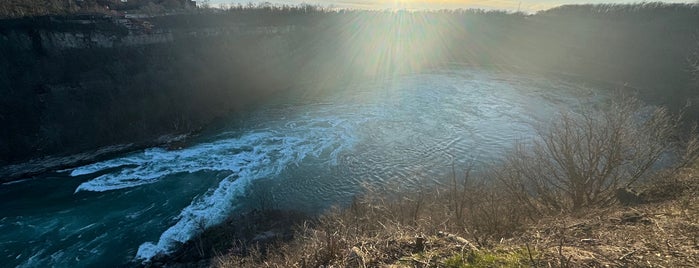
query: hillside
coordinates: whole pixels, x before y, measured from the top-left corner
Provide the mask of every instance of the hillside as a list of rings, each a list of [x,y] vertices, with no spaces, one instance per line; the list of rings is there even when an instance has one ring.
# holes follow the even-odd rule
[[[645,200],[640,204],[621,205],[617,204],[603,208],[592,208],[572,213],[558,213],[545,216],[529,215],[503,199],[480,195],[468,196],[470,209],[476,213],[464,215],[461,224],[456,217],[449,196],[453,193],[448,189],[435,193],[404,192],[401,199],[386,200],[384,192],[373,192],[355,202],[351,206],[326,213],[319,218],[310,217],[293,211],[261,210],[231,217],[228,221],[203,233],[171,255],[155,260],[146,266],[233,267],[317,267],[321,265],[335,267],[691,267],[699,265],[699,172],[696,166],[683,170],[675,176],[637,186]],[[477,188],[468,190],[468,194],[483,193]]]

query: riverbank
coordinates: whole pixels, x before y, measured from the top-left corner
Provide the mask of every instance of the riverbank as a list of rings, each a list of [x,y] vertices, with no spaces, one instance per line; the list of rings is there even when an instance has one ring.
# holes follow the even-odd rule
[[[194,267],[317,267],[321,265],[339,267],[615,267],[623,266],[642,267],[674,267],[699,265],[699,165],[683,169],[675,175],[645,183],[638,187],[639,197],[644,201],[630,205],[615,205],[604,208],[587,209],[573,213],[561,213],[538,217],[524,213],[516,207],[490,195],[469,195],[469,204],[481,212],[475,215],[464,215],[458,221],[451,205],[453,191],[437,191],[434,196],[416,192],[405,193],[399,200],[388,201],[377,191],[357,200],[350,207],[329,212],[317,218],[313,218],[289,211],[257,211],[234,217],[187,243],[170,257],[164,257],[145,266]],[[468,193],[479,193],[477,188]]]
[[[24,162],[10,165],[0,166],[0,184],[31,179],[42,174],[61,171],[115,157],[130,152],[155,147],[163,147],[169,150],[180,149],[187,146],[189,141],[197,136],[198,131],[177,135],[165,135],[148,142],[133,143],[116,145],[103,147],[98,149],[81,153],[68,155],[54,155],[37,158]]]

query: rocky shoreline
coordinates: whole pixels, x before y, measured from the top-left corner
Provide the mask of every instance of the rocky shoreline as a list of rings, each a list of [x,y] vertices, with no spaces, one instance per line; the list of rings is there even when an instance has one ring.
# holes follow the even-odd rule
[[[68,155],[56,155],[32,159],[25,162],[0,166],[0,184],[4,184],[33,178],[42,174],[62,171],[98,161],[104,159],[108,159],[123,154],[151,147],[163,147],[169,150],[174,150],[181,149],[188,146],[188,140],[196,137],[196,133],[189,133],[177,135],[168,135],[162,136],[154,141],[135,144],[134,143],[117,145],[103,147],[93,151],[89,151],[81,153]]]

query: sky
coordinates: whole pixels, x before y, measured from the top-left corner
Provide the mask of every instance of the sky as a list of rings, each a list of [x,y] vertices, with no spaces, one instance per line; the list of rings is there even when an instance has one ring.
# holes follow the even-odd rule
[[[285,4],[296,5],[304,3],[318,5],[326,7],[362,9],[442,9],[471,8],[496,9],[513,11],[534,12],[566,4],[610,3],[637,3],[642,1],[632,0],[208,0],[212,6],[218,6],[221,4],[239,4],[267,2],[278,4]],[[697,3],[698,0],[657,0],[652,2],[685,3]],[[206,0],[198,0],[200,3]]]

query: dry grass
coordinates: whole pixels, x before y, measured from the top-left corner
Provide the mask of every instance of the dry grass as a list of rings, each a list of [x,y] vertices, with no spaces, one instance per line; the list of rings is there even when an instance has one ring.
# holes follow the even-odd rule
[[[334,211],[323,216],[315,222],[298,226],[296,238],[290,242],[277,244],[265,254],[252,250],[248,255],[224,254],[215,258],[212,265],[216,267],[602,267],[695,267],[699,265],[699,173],[694,167],[683,170],[667,183],[675,182],[683,186],[673,198],[660,202],[629,206],[616,205],[602,209],[588,209],[573,214],[547,215],[535,221],[524,215],[515,216],[518,226],[510,227],[515,222],[489,219],[485,210],[494,209],[487,204],[477,208],[467,208],[463,215],[483,214],[485,218],[456,219],[453,207],[447,206],[450,191],[436,191],[431,195],[423,194],[423,200],[408,197],[390,202],[371,194],[357,200],[348,208]],[[500,207],[510,206],[505,203],[496,203]],[[647,190],[658,184],[648,184]],[[511,211],[502,218],[513,215]],[[474,205],[466,201],[466,207]]]
[[[699,148],[696,135],[692,135],[683,142],[674,142],[679,121],[660,109],[646,115],[646,121],[637,122],[642,108],[632,101],[612,104],[612,109],[601,112],[584,111],[579,115],[563,114],[551,129],[544,130],[531,148],[514,152],[494,171],[474,180],[468,171],[459,177],[455,171],[449,184],[431,189],[415,189],[399,192],[386,189],[367,189],[366,194],[355,199],[349,207],[332,211],[309,223],[305,222],[296,231],[295,239],[288,243],[282,243],[269,250],[219,256],[213,264],[218,267],[620,267],[675,267],[699,265],[699,185],[697,166],[689,167],[689,163],[697,163]],[[669,168],[659,171],[653,167],[670,148],[680,148],[682,153]],[[618,189],[624,189],[642,178],[644,182],[638,194],[624,190],[625,195],[632,195],[634,202],[626,202]]]
[[[699,267],[699,200],[697,188],[699,180],[696,168],[682,171],[680,183],[693,186],[681,192],[674,198],[663,202],[646,204],[629,207],[616,206],[603,210],[588,211],[576,216],[570,215],[546,218],[535,224],[530,225],[529,229],[517,238],[503,243],[510,244],[532,243],[544,254],[545,265],[578,267],[584,266],[599,267]]]
[[[213,264],[218,267],[329,267],[374,267],[386,265],[425,265],[436,264],[450,257],[456,252],[467,252],[474,248],[492,244],[496,240],[510,235],[521,227],[525,217],[515,212],[516,208],[514,204],[503,205],[504,200],[489,184],[472,185],[464,178],[455,189],[437,189],[403,193],[402,197],[390,199],[383,198],[383,190],[371,189],[365,195],[354,200],[348,208],[334,210],[322,216],[314,222],[303,224],[298,227],[294,241],[282,244],[264,256],[255,253],[244,256],[232,254],[218,257]],[[484,198],[454,198],[466,196],[474,197],[479,196]],[[460,237],[469,237],[468,241]]]

